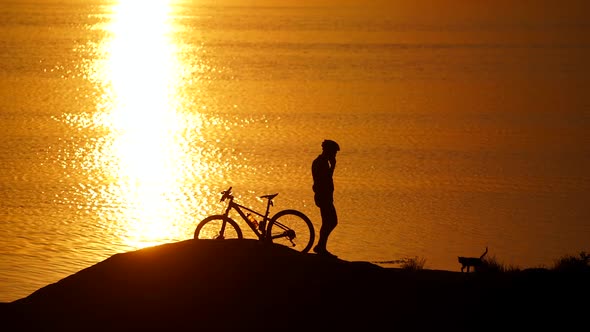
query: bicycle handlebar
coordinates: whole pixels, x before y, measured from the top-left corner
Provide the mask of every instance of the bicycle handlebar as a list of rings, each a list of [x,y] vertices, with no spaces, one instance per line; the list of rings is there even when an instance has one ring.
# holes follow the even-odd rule
[[[226,200],[224,199],[231,198],[232,198],[231,192],[232,188],[231,186],[226,190],[221,192],[222,194],[222,196],[220,202],[222,202]]]
[[[226,190],[221,192],[222,196],[220,200],[220,202],[222,202],[229,198],[229,199],[233,199],[234,198],[231,192],[232,188],[231,186]],[[277,193],[274,194],[259,196],[259,198],[266,199],[268,199],[268,202],[270,206],[273,206],[274,204],[272,200],[274,198],[279,194]]]

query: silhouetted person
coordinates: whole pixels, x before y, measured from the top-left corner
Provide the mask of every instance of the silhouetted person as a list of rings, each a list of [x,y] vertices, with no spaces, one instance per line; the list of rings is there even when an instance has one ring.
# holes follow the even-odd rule
[[[330,233],[334,230],[338,223],[336,210],[334,204],[333,196],[334,190],[333,175],[336,164],[336,155],[340,148],[336,142],[331,140],[324,140],[322,143],[322,153],[313,161],[312,166],[313,187],[315,204],[319,207],[321,215],[322,222],[320,230],[318,243],[313,250],[318,254],[336,257],[327,250],[327,243]]]

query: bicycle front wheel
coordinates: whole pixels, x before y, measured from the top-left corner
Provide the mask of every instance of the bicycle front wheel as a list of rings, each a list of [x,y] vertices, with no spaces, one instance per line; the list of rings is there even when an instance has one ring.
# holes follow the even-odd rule
[[[194,235],[194,239],[242,239],[242,231],[236,222],[231,218],[220,215],[212,215],[202,220],[197,226]]]
[[[273,243],[284,245],[292,248],[295,250],[305,253],[309,251],[314,243],[315,233],[313,225],[311,221],[306,215],[299,211],[295,210],[283,210],[274,215],[271,219],[267,228],[266,233],[267,238]]]

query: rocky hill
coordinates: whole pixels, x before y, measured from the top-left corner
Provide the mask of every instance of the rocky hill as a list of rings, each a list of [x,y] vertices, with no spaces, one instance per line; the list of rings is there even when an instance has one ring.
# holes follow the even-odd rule
[[[360,328],[364,331],[379,330],[423,331],[440,330],[503,330],[541,328],[559,324],[561,330],[587,323],[589,286],[587,274],[559,273],[541,269],[492,274],[426,270],[411,271],[395,268],[385,268],[366,262],[353,262],[300,253],[282,246],[251,240],[187,240],[116,255],[37,291],[25,298],[0,305],[2,324],[12,331],[251,331],[334,331]]]

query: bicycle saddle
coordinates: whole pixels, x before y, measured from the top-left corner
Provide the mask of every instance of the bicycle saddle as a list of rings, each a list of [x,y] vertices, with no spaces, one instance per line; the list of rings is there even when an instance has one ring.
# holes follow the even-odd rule
[[[270,200],[274,198],[279,194],[277,192],[276,194],[272,194],[268,195],[259,196],[259,198],[265,198]]]

